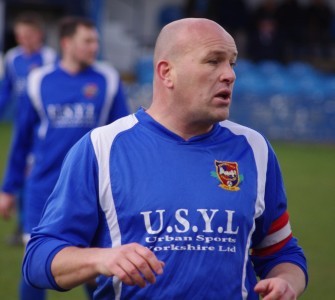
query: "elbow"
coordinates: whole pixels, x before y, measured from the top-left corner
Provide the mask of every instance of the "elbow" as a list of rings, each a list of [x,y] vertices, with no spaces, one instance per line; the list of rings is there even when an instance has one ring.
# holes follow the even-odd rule
[[[46,289],[51,289],[61,291],[65,290],[59,286],[53,276],[51,269],[51,264],[54,257],[65,245],[58,245],[58,247],[51,247],[56,245],[51,241],[44,241],[32,240],[28,243],[26,252],[23,261],[22,267],[22,271],[23,277],[26,283],[33,287],[37,288]]]
[[[38,274],[36,277],[36,273],[34,270],[33,263],[32,265],[30,254],[31,253],[27,252],[24,257],[22,267],[22,273],[24,281],[30,286],[34,287],[35,288],[48,288],[40,284],[40,280],[38,280]]]

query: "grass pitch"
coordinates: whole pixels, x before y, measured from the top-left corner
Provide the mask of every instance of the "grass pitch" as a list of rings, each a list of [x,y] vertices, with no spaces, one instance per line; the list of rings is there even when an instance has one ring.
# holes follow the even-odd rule
[[[300,299],[307,300],[313,300],[317,299],[330,300],[334,299],[333,295],[335,262],[334,254],[335,242],[334,234],[335,222],[335,145],[293,144],[274,142],[273,146],[277,154],[282,170],[289,201],[289,210],[291,217],[291,223],[294,234],[299,240],[299,244],[303,247],[309,263],[309,285],[307,291]],[[7,222],[0,219],[0,299],[18,299],[18,287],[23,249],[19,247],[8,247],[4,241],[6,236],[14,231],[15,225],[14,220]],[[11,131],[11,126],[0,122],[0,180],[6,163]],[[83,289],[79,287],[69,292],[63,293],[49,292],[49,300],[73,300],[86,299]]]

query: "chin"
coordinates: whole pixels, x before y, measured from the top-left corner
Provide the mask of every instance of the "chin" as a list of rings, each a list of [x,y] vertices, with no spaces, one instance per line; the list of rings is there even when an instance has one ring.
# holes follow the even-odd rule
[[[216,115],[216,121],[214,122],[220,122],[228,119],[229,117],[229,110],[225,110],[227,111],[224,111]]]
[[[81,65],[81,69],[85,69],[93,64],[94,63],[88,62],[81,62],[80,67]]]

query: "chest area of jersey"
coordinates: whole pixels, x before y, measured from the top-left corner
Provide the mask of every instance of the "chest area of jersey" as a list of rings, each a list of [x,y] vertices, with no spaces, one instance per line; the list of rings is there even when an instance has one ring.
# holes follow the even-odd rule
[[[129,150],[127,155],[111,161],[112,170],[116,170],[117,177],[112,175],[112,189],[121,230],[126,240],[136,240],[154,250],[169,249],[174,247],[181,250],[194,249],[198,247],[207,251],[242,251],[253,223],[255,204],[257,193],[257,173],[252,153],[245,148],[235,149],[235,151],[225,150],[217,146],[204,149],[190,146],[168,147],[157,145],[156,148],[148,148]],[[135,226],[137,230],[129,230],[129,226]]]
[[[42,102],[48,118],[51,124],[57,127],[70,126],[88,126],[92,127],[96,125],[106,99],[106,89],[105,82],[97,79],[98,78],[86,79],[73,78],[69,79],[63,78],[65,79],[59,81],[59,85],[47,79],[41,89],[41,94]]]
[[[42,65],[42,61],[41,57],[36,56],[29,58],[25,58],[21,56],[14,61],[13,66],[13,70],[11,75],[13,83],[14,83],[16,93],[19,95],[23,95],[26,87],[26,79],[28,75],[32,70],[41,66]]]
[[[43,65],[42,57],[39,55],[34,55],[30,57],[20,56],[19,56],[14,60],[13,65],[13,69],[14,67],[16,77],[21,78],[19,77],[26,78],[29,73],[36,68],[37,68]]]

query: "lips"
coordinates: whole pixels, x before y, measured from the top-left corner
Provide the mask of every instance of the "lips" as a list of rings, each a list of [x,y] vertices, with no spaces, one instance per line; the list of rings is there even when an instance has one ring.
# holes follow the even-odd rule
[[[219,98],[226,101],[229,101],[231,96],[231,91],[228,89],[223,89],[225,90],[220,90],[219,92],[214,95],[217,98]]]

